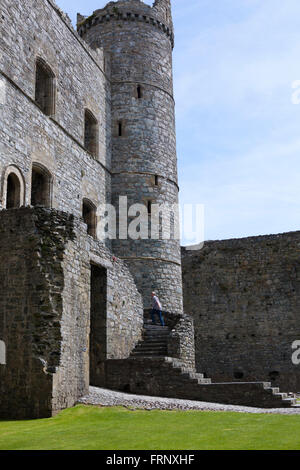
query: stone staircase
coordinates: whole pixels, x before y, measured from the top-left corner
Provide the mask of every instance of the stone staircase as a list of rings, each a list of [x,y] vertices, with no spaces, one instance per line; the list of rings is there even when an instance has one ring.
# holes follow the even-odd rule
[[[138,344],[129,357],[150,357],[167,356],[168,349],[167,348],[168,337],[170,333],[170,328],[167,326],[155,325],[154,326],[150,320],[145,320],[144,327],[144,339],[138,343]]]
[[[185,399],[216,403],[266,408],[287,408],[296,405],[296,398],[290,398],[286,393],[280,393],[279,389],[271,386],[271,382],[235,382],[213,383],[211,379],[186,366],[184,362],[173,357],[168,357],[168,338],[172,329],[168,326],[153,325],[149,319],[145,318],[143,340],[138,343],[128,359],[110,360],[105,361],[105,387],[137,394]]]

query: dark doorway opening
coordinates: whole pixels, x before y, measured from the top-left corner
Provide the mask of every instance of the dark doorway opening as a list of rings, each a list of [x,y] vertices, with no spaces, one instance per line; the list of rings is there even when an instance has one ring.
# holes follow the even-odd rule
[[[90,324],[90,385],[99,386],[103,385],[104,375],[104,362],[107,357],[107,317],[106,313],[107,309],[107,270],[100,266],[91,264],[91,301]]]
[[[31,206],[40,206],[48,208],[51,206],[51,177],[49,172],[44,168],[35,164],[32,169],[31,198]]]
[[[82,217],[84,221],[87,226],[87,233],[93,237],[94,238],[96,238],[96,226],[97,222],[96,215],[96,206],[88,200],[84,198],[82,206]]]
[[[20,197],[21,187],[20,182],[17,176],[13,173],[10,173],[7,179],[7,190],[6,207],[7,209],[16,208],[20,207]]]

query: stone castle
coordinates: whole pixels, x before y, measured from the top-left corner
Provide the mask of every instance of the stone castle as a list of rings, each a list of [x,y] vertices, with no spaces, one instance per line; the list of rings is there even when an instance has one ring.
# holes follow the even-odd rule
[[[155,0],[152,7],[139,0],[122,0],[110,3],[87,18],[79,15],[75,32],[69,19],[52,0],[0,0],[1,9],[0,32],[0,287],[0,418],[30,418],[47,417],[75,403],[92,385],[130,392],[215,402],[270,407],[292,406],[296,401],[286,394],[300,390],[299,367],[292,360],[292,344],[300,338],[299,316],[300,270],[299,254],[300,233],[207,243],[199,252],[182,249],[176,237],[167,240],[159,234],[158,238],[130,239],[119,230],[115,239],[99,239],[97,229],[102,220],[96,208],[108,202],[115,208],[118,222],[121,218],[120,204],[126,200],[126,208],[143,203],[150,217],[153,204],[176,204],[178,200],[177,164],[172,69],[173,29],[170,0]],[[157,291],[164,308],[165,326],[151,325],[149,312],[152,290]],[[134,217],[128,212],[128,223]]]

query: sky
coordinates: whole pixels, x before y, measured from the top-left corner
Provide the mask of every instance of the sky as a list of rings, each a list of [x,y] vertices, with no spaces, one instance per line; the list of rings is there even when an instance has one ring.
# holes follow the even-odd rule
[[[172,0],[175,33],[174,66],[174,90],[176,105],[176,119],[180,204],[204,204],[204,239],[209,240],[235,238],[300,230],[300,1],[294,0]],[[58,5],[68,13],[75,25],[77,12],[87,16],[108,2],[101,0],[57,0]],[[189,244],[189,239],[184,239],[182,244]]]

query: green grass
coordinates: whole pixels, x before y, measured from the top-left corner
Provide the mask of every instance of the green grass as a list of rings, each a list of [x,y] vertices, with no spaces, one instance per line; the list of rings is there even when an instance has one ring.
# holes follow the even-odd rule
[[[102,408],[80,405],[71,409],[65,410],[55,417],[48,419],[24,421],[0,421],[0,450],[160,450],[238,450],[254,449],[261,450],[300,450],[300,416],[295,416],[234,413],[229,412],[171,411],[131,411],[121,407],[109,408]]]

